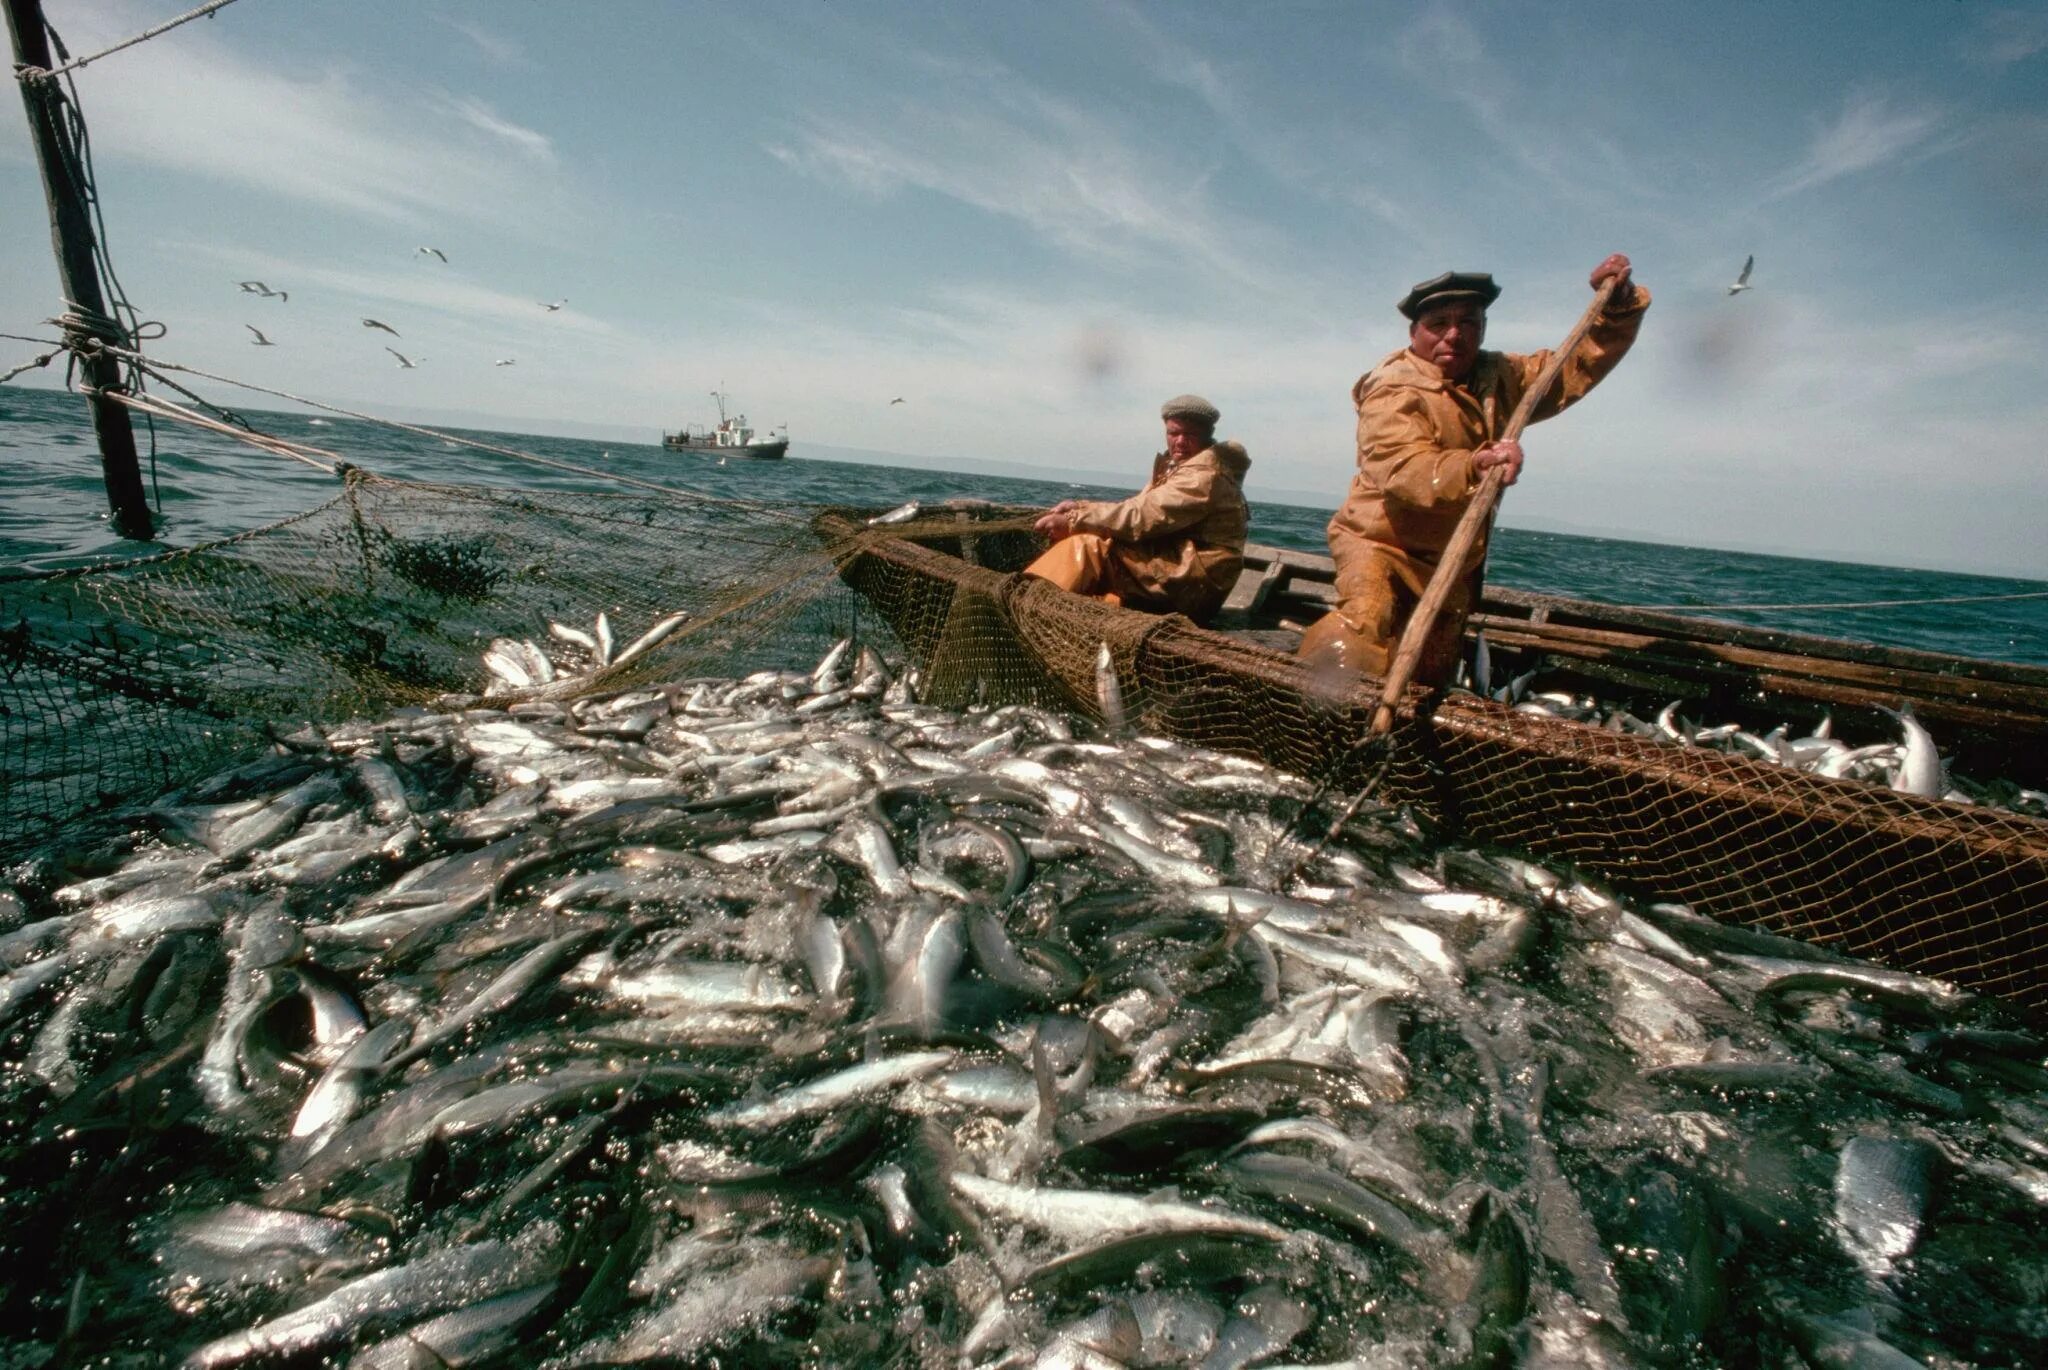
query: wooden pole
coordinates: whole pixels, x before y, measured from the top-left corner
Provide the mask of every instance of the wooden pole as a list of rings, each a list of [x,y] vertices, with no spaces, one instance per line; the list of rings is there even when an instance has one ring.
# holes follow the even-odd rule
[[[66,300],[87,319],[107,316],[95,256],[92,219],[84,188],[66,154],[62,128],[62,104],[57,86],[45,78],[18,81],[45,188],[55,253]],[[143,487],[133,430],[126,409],[101,392],[124,390],[119,362],[98,347],[98,335],[74,327],[67,332],[87,385],[87,397],[101,452],[104,479],[116,531],[127,538],[148,539],[154,535],[153,522]],[[17,71],[26,66],[45,72],[53,67],[40,0],[5,0]]]
[[[1490,520],[1502,487],[1501,468],[1488,469],[1439,559],[1438,565],[1409,619],[1399,643],[1371,725],[1372,735],[1386,734],[1392,727],[1394,709],[1413,677],[1422,652],[1453,586],[1466,571],[1465,561]],[[1591,304],[1526,392],[1496,441],[1518,439],[1537,403],[1543,398],[1568,360],[1606,308],[1615,288],[1615,278],[1610,278],[1599,287]]]

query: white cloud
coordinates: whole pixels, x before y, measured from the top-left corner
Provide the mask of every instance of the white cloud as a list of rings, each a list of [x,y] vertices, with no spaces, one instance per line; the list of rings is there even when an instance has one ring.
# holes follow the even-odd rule
[[[2048,10],[1991,10],[1981,16],[1973,30],[1958,40],[1958,48],[1966,58],[1993,66],[2004,67],[2030,58],[2048,49]]]
[[[1803,159],[1774,179],[1767,189],[1766,200],[1776,200],[1897,159],[1925,143],[1942,122],[1940,114],[1929,109],[1899,109],[1881,93],[1862,92],[1850,95],[1839,117],[1817,130]]]
[[[764,144],[764,151],[793,170],[879,198],[910,189],[940,195],[1025,227],[1050,244],[1090,263],[1152,264],[1302,302],[1316,294],[1282,265],[1287,255],[1266,227],[1215,206],[1206,186],[1213,168],[1191,162],[1166,141],[1109,113],[1089,109],[1034,86],[1014,72],[917,53],[904,57],[921,74],[908,93],[857,106],[815,111],[800,118],[788,137]]]
[[[1440,3],[1426,10],[1398,35],[1396,48],[1403,69],[1430,93],[1446,97],[1463,106],[1487,139],[1524,171],[1578,202],[1593,197],[1611,200],[1615,187],[1639,184],[1615,143],[1592,133],[1582,111],[1568,125],[1548,115],[1520,90],[1509,68],[1491,59],[1477,30],[1461,14]],[[1596,157],[1601,166],[1588,175],[1585,164]]]
[[[438,20],[468,40],[489,63],[507,69],[530,69],[536,65],[516,41],[476,24],[442,15]]]
[[[416,225],[450,217],[489,222],[530,236],[534,217],[513,207],[534,200],[535,161],[553,155],[545,137],[502,120],[476,101],[424,99],[405,89],[382,89],[309,53],[304,71],[285,71],[245,57],[204,26],[188,26],[171,37],[120,54],[119,80],[80,82],[98,157],[130,160],[366,218]],[[125,35],[139,18],[131,6],[91,11],[74,22],[77,48]]]
[[[524,154],[541,161],[553,161],[555,155],[551,140],[544,134],[502,118],[480,101],[467,97],[441,96],[437,102],[441,107],[472,127],[502,139]]]

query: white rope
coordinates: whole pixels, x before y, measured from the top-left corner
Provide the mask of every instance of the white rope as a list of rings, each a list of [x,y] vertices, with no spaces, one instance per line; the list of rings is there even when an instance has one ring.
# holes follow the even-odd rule
[[[344,460],[336,454],[257,431],[237,428],[156,396],[136,395],[116,390],[104,390],[97,393],[129,408],[182,422],[236,439],[264,451],[294,459],[330,475],[334,474]]]
[[[205,4],[105,49],[46,71],[26,65],[16,67],[17,77],[24,82],[41,79],[51,79],[81,69],[90,63],[153,38],[195,19],[208,16],[234,2],[234,0],[209,0]]]
[[[65,350],[59,346],[49,352],[0,375],[0,385],[4,385],[25,372],[46,366]]]

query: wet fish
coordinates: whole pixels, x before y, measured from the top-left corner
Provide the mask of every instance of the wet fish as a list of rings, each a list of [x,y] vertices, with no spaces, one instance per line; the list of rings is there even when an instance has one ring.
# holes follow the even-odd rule
[[[1095,677],[1096,701],[1104,727],[1112,737],[1122,733],[1126,726],[1124,697],[1108,645],[1104,643],[1099,646],[1095,661]]]
[[[1913,1139],[1860,1135],[1848,1140],[1840,1150],[1834,1185],[1834,1215],[1849,1253],[1873,1280],[1885,1281],[1916,1245],[1930,1195],[1935,1151],[1929,1144]]]
[[[891,526],[909,522],[917,518],[921,511],[921,501],[912,500],[904,504],[867,520],[867,525],[872,527]]]

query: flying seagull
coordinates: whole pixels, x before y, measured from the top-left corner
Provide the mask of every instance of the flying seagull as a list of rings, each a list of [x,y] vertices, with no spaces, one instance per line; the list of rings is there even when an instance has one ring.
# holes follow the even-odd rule
[[[510,358],[494,360],[494,366],[504,367],[505,366],[511,366],[516,364],[516,359]]]
[[[567,302],[566,297],[554,303],[539,302],[540,307],[549,312],[554,312],[559,310]]]
[[[396,330],[383,322],[368,318],[364,318],[361,322],[365,327],[383,330],[395,337],[400,336]]]
[[[427,246],[421,246],[416,249],[417,254],[424,254],[431,255],[439,259],[445,265],[448,261],[446,254],[438,248]]]
[[[254,336],[252,345],[265,346],[273,346],[276,345],[260,331],[253,326],[244,324]]]
[[[283,301],[288,300],[288,292],[271,290],[264,282],[252,280],[238,283],[240,287],[244,292],[257,294],[262,297],[268,298],[273,297]]]
[[[386,347],[386,351],[395,357],[401,369],[415,369],[416,363],[394,349]]]
[[[897,397],[888,402],[891,406],[904,403],[905,401],[903,397]]]
[[[1753,254],[1748,256],[1736,281],[1727,288],[1728,295],[1733,296],[1743,291],[1750,289],[1749,280],[1754,262]]]

